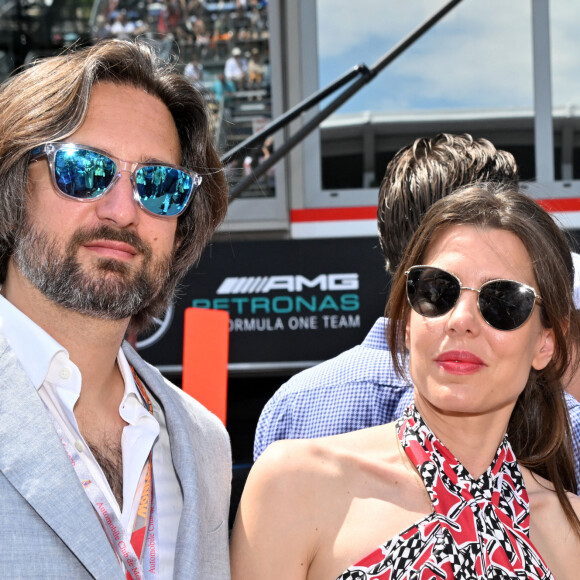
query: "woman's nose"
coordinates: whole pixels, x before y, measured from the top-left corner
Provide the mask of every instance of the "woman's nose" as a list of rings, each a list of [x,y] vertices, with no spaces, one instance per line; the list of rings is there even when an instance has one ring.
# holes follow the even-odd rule
[[[467,332],[473,334],[478,332],[483,321],[478,306],[479,293],[475,289],[462,287],[459,299],[448,315],[447,328],[452,331],[463,333]]]

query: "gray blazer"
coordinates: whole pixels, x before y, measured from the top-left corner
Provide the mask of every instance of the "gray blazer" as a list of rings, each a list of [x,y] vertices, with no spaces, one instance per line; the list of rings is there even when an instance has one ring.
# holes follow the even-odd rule
[[[4,337],[0,335],[0,579],[80,579],[123,580],[125,576],[88,498],[78,479],[42,402]],[[220,421],[193,399],[165,381],[158,371],[143,361],[128,345],[124,345],[124,353],[152,394],[163,408],[166,417],[174,465],[183,491],[183,512],[180,520],[176,552],[174,578],[196,580],[228,580],[230,576],[228,550],[228,515],[231,480],[231,455],[228,435]]]

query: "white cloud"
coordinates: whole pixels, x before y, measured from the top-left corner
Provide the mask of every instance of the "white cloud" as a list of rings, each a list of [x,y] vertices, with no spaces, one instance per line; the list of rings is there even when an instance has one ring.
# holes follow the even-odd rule
[[[452,107],[530,107],[533,102],[531,19],[531,0],[464,0],[384,71],[353,100],[375,103],[373,110],[411,108],[418,100],[431,102],[434,109],[438,103],[452,103]],[[341,73],[360,61],[371,65],[388,50],[442,6],[446,2],[426,0],[317,0],[321,71],[325,70],[324,60],[342,63]],[[580,103],[580,75],[577,70],[580,45],[576,28],[580,20],[580,4],[575,0],[551,0],[553,99],[555,105]],[[324,84],[333,79],[322,79]]]
[[[553,101],[555,105],[559,105],[580,107],[580,45],[578,28],[580,24],[580,4],[576,1],[572,2],[565,0],[551,1],[550,6],[552,62],[553,94]]]
[[[351,55],[375,37],[377,41],[390,38],[398,39],[407,34],[425,19],[431,13],[439,9],[445,2],[438,0],[413,0],[409,2],[405,0],[317,0],[319,39],[319,51],[321,59],[343,55]],[[380,44],[377,54],[381,54]]]

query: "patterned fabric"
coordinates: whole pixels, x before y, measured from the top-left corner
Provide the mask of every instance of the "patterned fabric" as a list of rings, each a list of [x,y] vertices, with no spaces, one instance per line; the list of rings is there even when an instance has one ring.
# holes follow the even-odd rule
[[[517,462],[506,436],[500,446],[490,467],[476,481],[429,429],[412,404],[397,424],[397,432],[404,451],[419,471],[431,500],[433,512],[373,552],[340,576],[337,580],[473,580],[517,578],[531,580],[554,579],[551,573],[529,539],[529,500]]]
[[[387,423],[399,418],[413,400],[413,386],[395,374],[391,354],[386,341],[385,331],[387,318],[379,318],[361,345],[355,347],[327,361],[295,375],[276,392],[263,409],[257,427],[254,445],[254,461],[273,442],[280,439],[311,438],[338,434]],[[567,393],[566,398],[571,419],[572,430],[576,440],[574,444],[576,477],[580,483],[580,403]]]

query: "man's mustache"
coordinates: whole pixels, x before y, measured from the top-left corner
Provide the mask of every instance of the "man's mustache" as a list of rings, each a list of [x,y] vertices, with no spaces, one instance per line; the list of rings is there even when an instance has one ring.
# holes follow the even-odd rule
[[[122,242],[130,245],[139,253],[148,259],[152,257],[152,251],[150,246],[134,233],[127,230],[117,229],[104,225],[90,229],[80,229],[75,232],[69,242],[69,248],[75,248],[95,240],[106,240]]]

